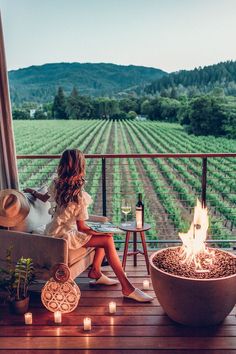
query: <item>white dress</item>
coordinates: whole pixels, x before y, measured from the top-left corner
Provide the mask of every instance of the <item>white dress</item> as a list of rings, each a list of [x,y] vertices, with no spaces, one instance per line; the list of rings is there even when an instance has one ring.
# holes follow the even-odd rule
[[[56,191],[54,182],[53,180],[48,188],[49,200],[51,207],[48,212],[53,216],[51,222],[47,224],[44,233],[51,236],[64,239],[68,241],[68,245],[69,249],[77,249],[83,246],[88,242],[91,237],[92,236],[77,230],[76,220],[86,220],[89,218],[87,208],[93,201],[89,194],[83,190],[80,196],[78,196],[78,202],[69,202],[66,207],[61,206],[60,208],[55,201],[55,195]]]

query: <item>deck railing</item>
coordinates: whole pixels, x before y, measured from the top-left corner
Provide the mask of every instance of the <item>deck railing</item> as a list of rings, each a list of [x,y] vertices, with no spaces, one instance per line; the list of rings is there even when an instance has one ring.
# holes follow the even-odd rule
[[[87,181],[86,190],[94,197],[94,203],[91,211],[100,214],[106,215],[112,219],[115,224],[119,224],[122,220],[121,209],[121,198],[128,198],[132,206],[132,212],[128,219],[134,219],[134,206],[136,202],[138,192],[142,193],[144,197],[146,221],[151,223],[152,227],[147,234],[150,247],[162,246],[172,243],[179,243],[178,232],[186,230],[189,226],[193,216],[193,209],[197,198],[201,199],[202,204],[208,207],[210,219],[209,242],[231,248],[236,242],[236,153],[191,153],[169,154],[106,154],[102,155],[92,154],[86,155],[87,167]],[[17,155],[20,181],[21,188],[30,187],[38,187],[43,184],[49,184],[53,174],[56,170],[60,155]],[[117,236],[117,242],[124,242],[123,237]]]

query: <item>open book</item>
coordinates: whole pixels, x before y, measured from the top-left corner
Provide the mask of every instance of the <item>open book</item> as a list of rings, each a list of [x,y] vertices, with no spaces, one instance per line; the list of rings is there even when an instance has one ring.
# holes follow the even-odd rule
[[[89,221],[85,223],[89,226],[89,227],[95,231],[99,232],[110,233],[125,233],[120,228],[109,222],[102,223],[100,222],[91,222]]]

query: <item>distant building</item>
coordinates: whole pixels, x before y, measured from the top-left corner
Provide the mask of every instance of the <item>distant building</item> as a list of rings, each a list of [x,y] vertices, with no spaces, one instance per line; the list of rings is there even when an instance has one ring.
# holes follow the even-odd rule
[[[143,121],[147,120],[147,117],[143,115],[137,115],[136,118],[136,120]]]
[[[34,118],[34,117],[36,110],[37,109],[30,109],[30,118]]]

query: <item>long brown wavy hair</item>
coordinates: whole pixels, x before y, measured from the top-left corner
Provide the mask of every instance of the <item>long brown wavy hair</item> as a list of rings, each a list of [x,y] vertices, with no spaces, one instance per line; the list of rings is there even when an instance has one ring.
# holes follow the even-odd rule
[[[55,180],[56,195],[55,198],[58,205],[66,207],[68,203],[74,201],[78,201],[78,195],[80,195],[85,181],[85,159],[84,155],[80,150],[76,149],[68,149],[63,152],[57,170],[57,177]]]

